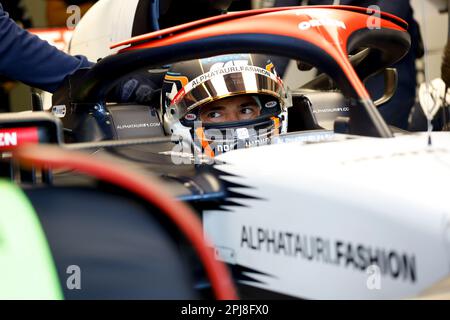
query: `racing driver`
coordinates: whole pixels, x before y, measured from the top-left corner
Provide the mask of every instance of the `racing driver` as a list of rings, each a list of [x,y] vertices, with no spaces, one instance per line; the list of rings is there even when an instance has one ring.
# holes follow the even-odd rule
[[[247,54],[231,54],[173,64],[165,76],[162,90],[161,113],[166,133],[181,137],[183,142],[177,152],[204,156],[211,158],[217,155],[235,149],[263,145],[269,143],[272,137],[287,131],[287,91],[272,62],[265,55]]]

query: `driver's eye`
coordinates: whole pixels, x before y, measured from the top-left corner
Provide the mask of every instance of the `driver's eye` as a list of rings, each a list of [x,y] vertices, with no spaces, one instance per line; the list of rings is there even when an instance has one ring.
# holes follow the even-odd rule
[[[256,106],[248,106],[241,108],[241,113],[245,115],[249,115],[253,113],[255,113]]]
[[[220,117],[222,116],[221,113],[214,111],[215,112],[211,112],[207,114],[207,117],[211,119],[215,119]]]

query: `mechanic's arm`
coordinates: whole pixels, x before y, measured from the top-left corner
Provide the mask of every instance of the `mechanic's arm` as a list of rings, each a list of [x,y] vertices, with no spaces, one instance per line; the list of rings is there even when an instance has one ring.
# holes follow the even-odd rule
[[[64,80],[66,76],[70,75],[80,68],[89,67],[92,65],[85,57],[77,56],[76,57],[65,54],[49,44],[19,27],[8,15],[0,4],[0,74],[46,91],[54,92]]]

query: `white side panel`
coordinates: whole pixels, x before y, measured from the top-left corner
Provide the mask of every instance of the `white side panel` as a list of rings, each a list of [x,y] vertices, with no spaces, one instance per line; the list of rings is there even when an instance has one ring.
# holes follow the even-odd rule
[[[281,293],[311,299],[384,299],[413,297],[450,273],[450,205],[446,183],[450,178],[450,134],[434,135],[434,147],[428,149],[425,136],[408,136],[391,139],[372,139],[366,138],[310,145],[292,143],[231,152],[220,157],[228,164],[218,166],[221,170],[237,176],[223,179],[250,187],[231,190],[260,199],[231,198],[229,200],[244,206],[225,206],[230,212],[223,211],[205,212],[204,217],[205,233],[212,239],[225,261],[268,274],[260,275],[250,272],[246,274],[262,283],[251,282],[247,284]],[[380,268],[380,277],[367,274],[367,267],[377,264]]]
[[[101,58],[116,52],[117,50],[111,50],[110,46],[115,43],[121,41],[131,38],[134,19],[139,0],[129,0],[125,1],[111,0],[100,0],[89,10],[77,26],[73,36],[70,52],[73,55],[81,54],[87,56],[89,60],[94,62]]]

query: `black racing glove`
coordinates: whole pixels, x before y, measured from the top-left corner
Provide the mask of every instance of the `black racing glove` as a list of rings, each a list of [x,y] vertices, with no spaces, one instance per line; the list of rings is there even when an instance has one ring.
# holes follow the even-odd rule
[[[122,103],[134,103],[148,105],[159,105],[161,90],[165,74],[167,70],[162,68],[161,71],[139,71],[126,76],[118,80],[117,84],[108,92],[106,99],[107,102]],[[66,77],[63,83],[53,96],[53,105],[68,105],[71,103],[85,103],[86,101],[74,101],[74,97],[83,86],[85,82],[85,76],[91,69],[80,69],[70,76]],[[92,104],[98,101],[88,101]]]
[[[150,104],[154,101],[159,100],[163,78],[162,74],[149,73],[148,71],[140,71],[130,75],[120,80],[119,82],[112,91],[108,100],[112,100],[119,103],[135,103],[147,105]]]

